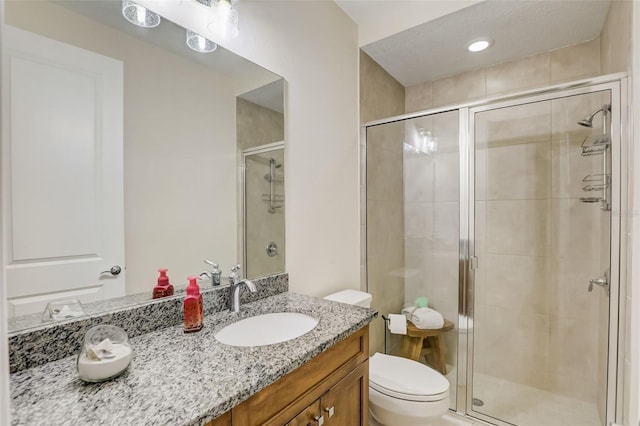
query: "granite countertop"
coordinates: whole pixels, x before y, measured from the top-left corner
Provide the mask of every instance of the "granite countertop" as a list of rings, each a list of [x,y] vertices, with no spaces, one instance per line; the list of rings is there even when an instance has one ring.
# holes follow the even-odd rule
[[[147,425],[167,424],[176,425],[201,425],[222,414],[369,323],[378,314],[372,310],[291,293],[281,294],[243,305],[240,313],[221,312],[205,317],[205,328],[198,333],[184,334],[181,325],[148,333],[131,339],[134,356],[128,371],[114,380],[98,384],[83,383],[77,376],[74,356],[11,374],[11,425],[53,424],[58,425],[119,425],[124,424]],[[298,312],[310,315],[320,320],[317,327],[301,337],[282,343],[259,347],[232,347],[220,343],[212,336],[221,328],[240,319],[269,312]]]

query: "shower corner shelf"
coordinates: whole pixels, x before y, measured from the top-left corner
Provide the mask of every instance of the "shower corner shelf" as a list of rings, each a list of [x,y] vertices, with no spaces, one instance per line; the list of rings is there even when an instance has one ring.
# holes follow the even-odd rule
[[[581,145],[582,151],[582,156],[590,156],[602,154],[608,148],[610,144],[610,140],[608,135],[602,135],[598,136],[589,136],[584,139]]]

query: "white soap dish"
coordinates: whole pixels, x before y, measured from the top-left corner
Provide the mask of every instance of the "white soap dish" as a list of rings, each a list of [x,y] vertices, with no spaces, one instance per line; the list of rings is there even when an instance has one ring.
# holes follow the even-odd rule
[[[90,382],[102,382],[116,377],[124,372],[130,364],[132,359],[132,352],[127,333],[121,328],[110,325],[100,325],[92,328],[86,333],[83,345],[77,359],[77,369],[79,376],[83,381]]]
[[[43,313],[42,320],[46,322],[56,321],[60,321],[82,317],[86,315],[85,311],[81,303],[78,299],[71,299],[67,300],[62,300],[49,302],[46,307]]]

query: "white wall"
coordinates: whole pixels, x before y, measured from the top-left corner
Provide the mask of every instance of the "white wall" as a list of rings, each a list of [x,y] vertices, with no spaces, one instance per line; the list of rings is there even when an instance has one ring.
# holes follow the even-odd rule
[[[342,288],[359,288],[359,226],[357,69],[358,51],[356,25],[332,2],[252,2],[241,3],[241,35],[229,46],[232,50],[283,76],[287,81],[285,137],[285,159],[287,170],[286,195],[286,262],[291,291],[315,295],[323,295]]]
[[[314,295],[323,295],[342,288],[359,288],[358,151],[357,65],[358,55],[357,27],[335,3],[326,1],[247,1],[240,1],[240,35],[230,42],[220,44],[284,77],[287,81],[285,141],[285,159],[288,176],[285,189],[286,223],[286,262],[291,291]],[[173,2],[143,0],[139,3],[194,31],[207,34],[207,18],[202,14],[195,14],[193,2],[183,2],[178,6]]]

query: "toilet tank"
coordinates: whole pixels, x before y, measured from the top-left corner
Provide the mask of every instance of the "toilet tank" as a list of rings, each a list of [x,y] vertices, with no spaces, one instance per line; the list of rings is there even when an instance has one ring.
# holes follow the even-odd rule
[[[371,294],[365,292],[349,289],[334,293],[324,297],[324,299],[368,308],[370,308],[371,304],[372,298]]]

